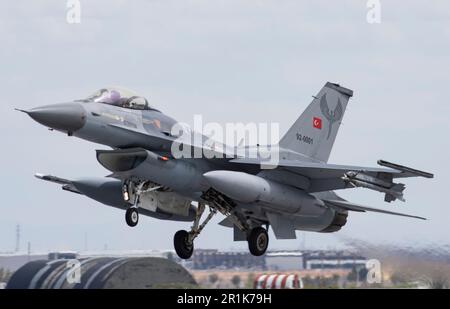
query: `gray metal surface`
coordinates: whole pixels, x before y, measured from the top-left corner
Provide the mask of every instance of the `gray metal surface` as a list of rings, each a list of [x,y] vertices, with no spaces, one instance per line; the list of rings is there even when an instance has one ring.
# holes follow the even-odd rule
[[[347,221],[348,211],[368,211],[424,219],[419,217],[359,205],[348,202],[337,196],[333,190],[363,187],[384,193],[386,203],[403,199],[404,184],[393,182],[396,178],[421,177],[433,178],[432,174],[385,161],[377,162],[384,167],[367,167],[331,164],[327,163],[348,103],[354,91],[328,81],[279,142],[279,163],[271,169],[264,169],[264,160],[238,154],[238,150],[256,151],[259,147],[229,147],[225,145],[219,151],[203,144],[209,138],[195,132],[196,139],[182,141],[191,154],[205,150],[220,157],[185,158],[176,156],[171,150],[172,146],[178,146],[179,139],[185,132],[171,131],[178,122],[150,105],[145,98],[123,89],[104,88],[88,98],[64,104],[47,105],[24,112],[38,122],[48,127],[89,141],[108,146],[113,150],[97,150],[97,161],[113,173],[109,177],[68,180],[49,175],[36,175],[41,179],[59,184],[66,190],[84,195],[106,205],[123,209],[137,206],[142,214],[162,219],[194,221],[199,228],[198,208],[191,201],[209,205],[213,211],[218,211],[228,217],[220,223],[234,229],[234,240],[244,240],[251,229],[264,225],[271,225],[277,238],[286,239],[295,238],[295,230],[323,232],[334,232],[342,228]],[[200,230],[192,230],[190,235],[197,235]]]

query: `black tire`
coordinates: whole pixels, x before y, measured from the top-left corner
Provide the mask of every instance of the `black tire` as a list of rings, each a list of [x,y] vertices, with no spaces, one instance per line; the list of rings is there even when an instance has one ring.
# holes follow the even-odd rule
[[[175,233],[174,238],[174,247],[177,254],[180,258],[184,259],[188,259],[192,256],[194,247],[193,243],[189,244],[188,238],[190,234],[186,231],[184,230],[180,230]]]
[[[126,211],[125,217],[127,225],[131,227],[133,227],[137,225],[139,220],[139,214],[137,208],[133,207],[132,208],[128,208]]]
[[[264,228],[260,227],[255,227],[257,228],[252,229],[249,234],[247,239],[250,253],[255,256],[259,256],[263,255],[266,251],[268,246],[269,241],[269,237],[267,232]]]

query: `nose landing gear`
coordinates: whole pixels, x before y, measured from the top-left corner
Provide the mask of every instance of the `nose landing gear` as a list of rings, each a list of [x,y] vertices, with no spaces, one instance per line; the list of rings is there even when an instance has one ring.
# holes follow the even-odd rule
[[[151,182],[145,181],[138,181],[126,180],[123,185],[122,190],[123,197],[125,202],[127,202],[130,206],[126,211],[125,216],[125,220],[128,226],[133,227],[137,225],[139,220],[139,214],[138,209],[141,195],[144,193],[160,189],[162,186],[152,186]]]
[[[127,209],[125,215],[125,219],[128,226],[133,227],[137,225],[139,220],[139,214],[137,208],[138,207],[131,207]]]

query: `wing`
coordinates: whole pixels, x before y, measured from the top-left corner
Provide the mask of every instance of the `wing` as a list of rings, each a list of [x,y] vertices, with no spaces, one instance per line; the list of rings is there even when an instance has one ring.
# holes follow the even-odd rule
[[[44,175],[36,172],[35,176],[36,178],[47,181],[55,183],[62,185],[62,189],[68,191],[79,194],[82,194],[74,185],[70,180],[65,179],[58,177],[50,175]]]
[[[421,171],[395,164],[380,160],[378,162],[380,165],[389,166],[388,168],[378,167],[368,167],[345,165],[339,165],[324,163],[310,162],[294,160],[280,160],[275,169],[287,170],[312,179],[325,179],[341,177],[347,172],[353,171],[360,172],[375,176],[379,173],[391,174],[393,178],[421,177],[434,178],[433,174]],[[230,160],[231,163],[243,164],[255,167],[259,165],[267,166],[268,164],[259,159],[243,158]]]
[[[434,178],[433,174],[380,160],[378,163],[385,167],[368,167],[341,165],[293,160],[280,160],[279,164],[271,170],[264,170],[265,177],[303,189],[311,193],[358,187],[363,187],[385,193],[385,201],[390,202],[396,199],[403,200],[403,195],[404,185],[392,182],[394,178],[419,177]],[[249,170],[253,167],[253,172],[265,164],[259,159],[240,158],[232,160],[230,162],[244,165]]]
[[[320,179],[339,178],[343,176],[343,174],[349,171],[358,171],[373,174],[384,172],[385,173],[392,173],[394,176],[402,172],[388,168],[366,167],[356,166],[340,165],[293,160],[280,160],[276,168],[277,169],[286,170],[313,179]],[[229,161],[233,163],[255,166],[260,165],[267,165],[267,164],[258,159],[240,158]]]
[[[121,209],[127,209],[128,205],[123,199],[121,195],[121,184],[112,186],[103,186],[100,184],[106,182],[96,183],[89,183],[89,179],[81,180],[73,180],[73,181],[51,175],[35,174],[35,177],[39,179],[62,185],[62,189],[71,192],[83,195],[105,205]],[[188,216],[173,214],[160,209],[153,211],[148,209],[142,208],[139,209],[140,214],[162,220],[181,221],[192,221],[196,210],[191,206]],[[99,178],[100,181],[111,178]],[[76,186],[78,186],[78,190]]]

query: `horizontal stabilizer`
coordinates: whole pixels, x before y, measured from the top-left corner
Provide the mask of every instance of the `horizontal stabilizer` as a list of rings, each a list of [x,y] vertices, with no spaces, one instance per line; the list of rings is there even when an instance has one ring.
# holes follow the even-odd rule
[[[348,202],[349,201],[335,200],[324,200],[325,203],[334,207],[350,211],[363,212],[375,212],[387,214],[407,217],[424,220],[428,220],[425,218],[421,217],[407,214],[394,212],[375,208],[368,207]]]

